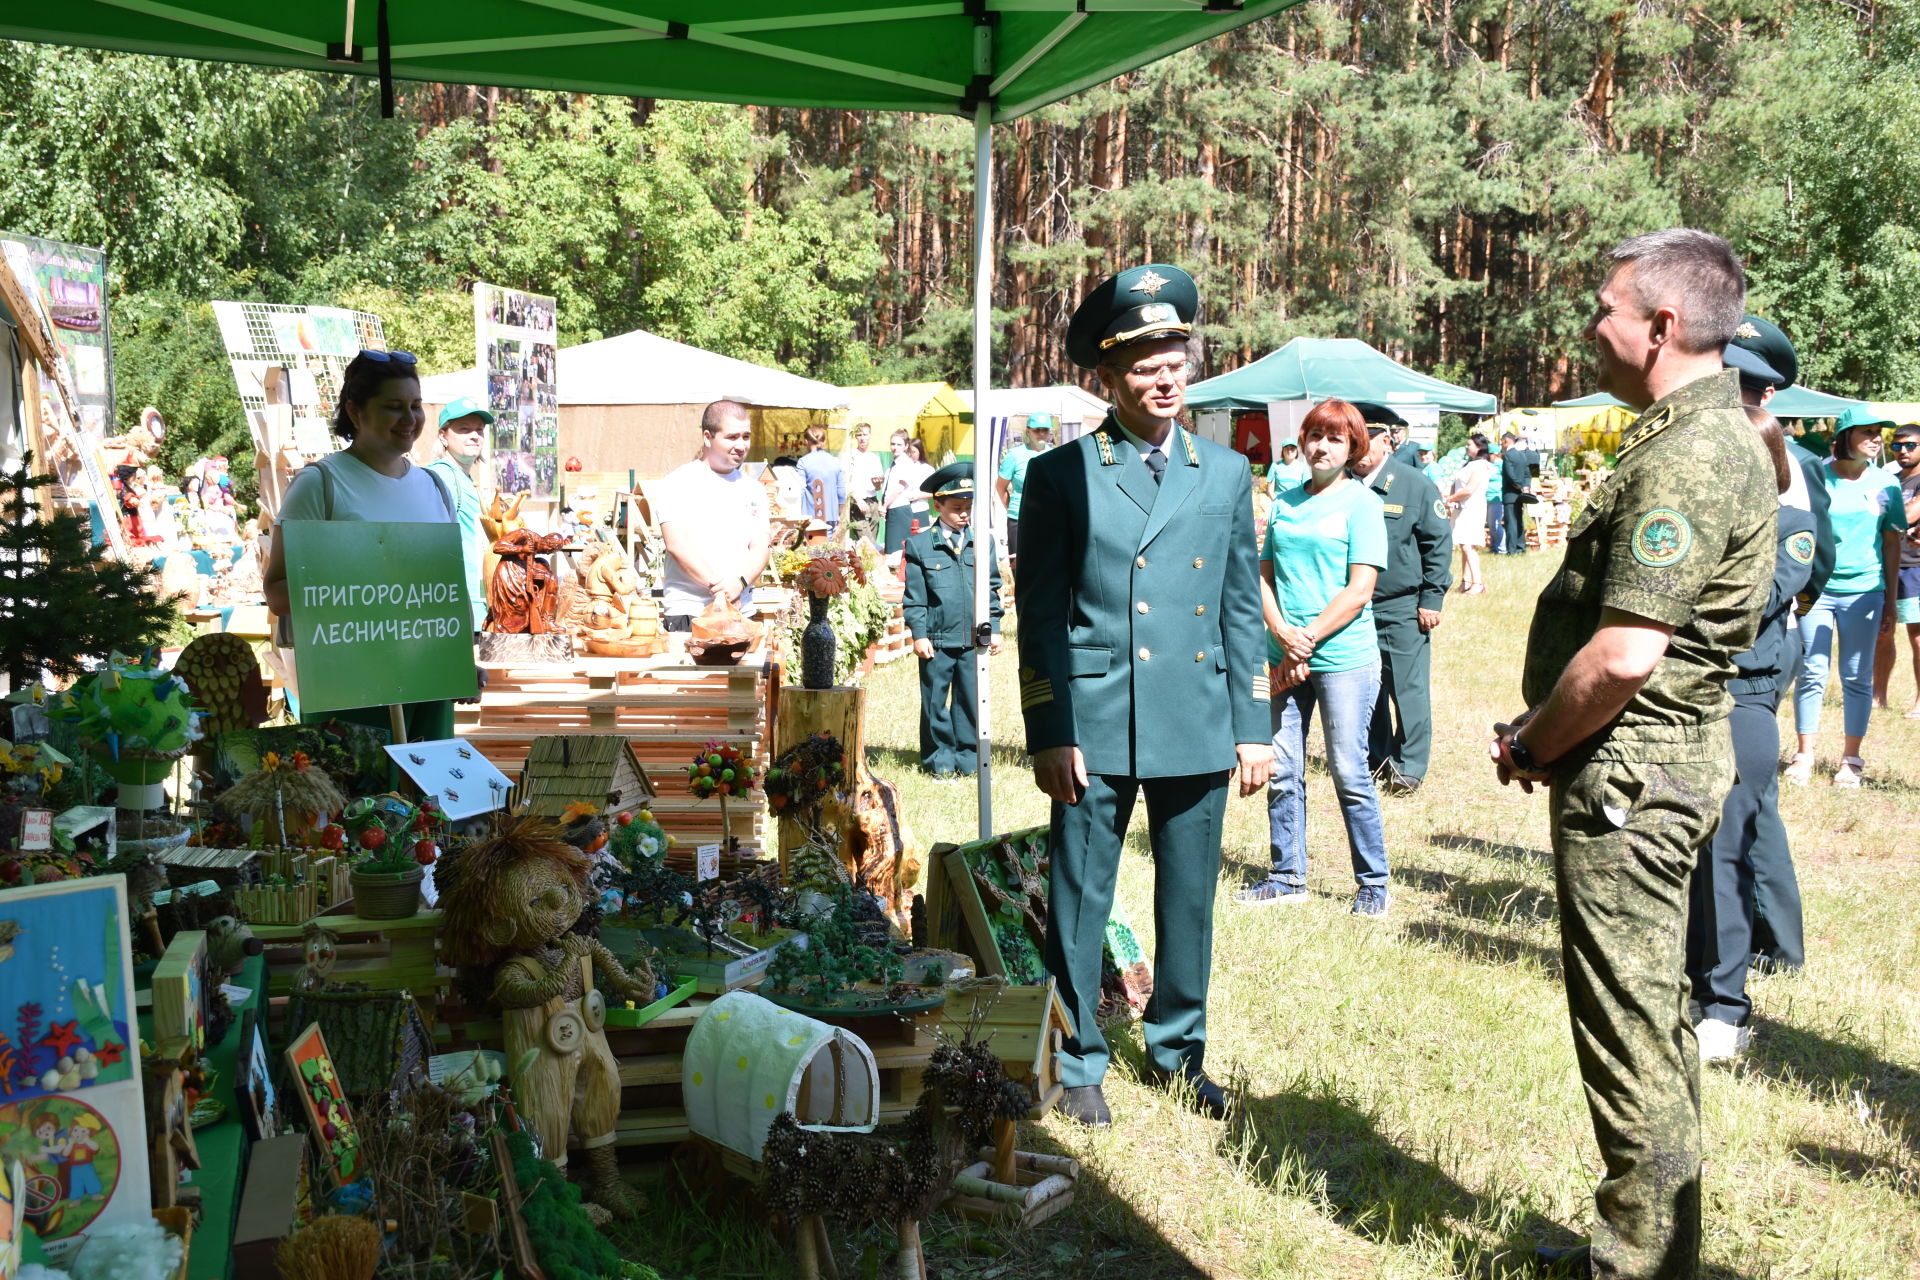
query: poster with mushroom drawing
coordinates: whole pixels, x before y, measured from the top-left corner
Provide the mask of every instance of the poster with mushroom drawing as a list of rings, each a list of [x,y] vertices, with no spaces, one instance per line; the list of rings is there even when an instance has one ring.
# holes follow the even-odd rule
[[[89,1233],[107,1225],[149,1217],[151,1202],[126,895],[124,877],[109,876],[0,890],[0,1161],[19,1160],[23,1177],[13,1189],[17,1209],[56,1259],[80,1246]]]

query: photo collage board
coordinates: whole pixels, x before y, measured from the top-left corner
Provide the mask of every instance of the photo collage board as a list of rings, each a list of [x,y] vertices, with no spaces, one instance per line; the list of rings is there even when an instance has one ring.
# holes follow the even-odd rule
[[[556,498],[559,473],[556,299],[478,282],[474,287],[476,347],[479,367],[484,371],[488,408],[496,417],[488,436],[488,455],[497,491],[504,494],[528,493],[538,501]]]

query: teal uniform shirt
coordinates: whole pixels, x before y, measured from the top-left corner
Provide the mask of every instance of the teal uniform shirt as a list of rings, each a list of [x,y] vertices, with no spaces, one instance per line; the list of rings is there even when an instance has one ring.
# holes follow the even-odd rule
[[[489,545],[483,534],[480,518],[481,502],[478,490],[466,472],[450,457],[443,455],[427,464],[426,469],[441,476],[454,500],[455,516],[459,528],[475,630],[483,629],[488,606],[482,577],[484,557]]]
[[[1273,562],[1276,599],[1288,625],[1306,627],[1348,583],[1351,566],[1358,564],[1384,569],[1388,563],[1386,530],[1381,501],[1365,482],[1347,478],[1327,491],[1314,495],[1304,486],[1274,496],[1262,559]],[[1347,671],[1367,666],[1379,660],[1370,601],[1342,628],[1318,639],[1308,666],[1315,673]],[[1267,661],[1282,666],[1287,658],[1277,638],[1267,635]]]
[[[1244,456],[1175,427],[1166,444],[1169,462],[1158,486],[1110,414],[1098,430],[1033,458],[1027,472],[1018,596],[1022,703],[1029,751],[1077,744],[1089,773],[1153,779],[1225,771],[1237,764],[1236,744],[1265,744],[1271,737],[1249,463]]]
[[[971,631],[975,590],[976,545],[971,527],[963,533],[958,553],[947,540],[947,527],[936,520],[935,525],[906,539],[904,559],[906,573],[902,615],[912,639],[929,639],[936,648],[972,648]],[[991,567],[989,599],[994,634],[999,634],[1002,614],[1000,573],[996,562]]]
[[[1904,535],[1906,526],[1903,500],[1898,480],[1889,480],[1884,470],[1870,466],[1856,479],[1848,480],[1837,473],[1830,458],[1818,463],[1818,477],[1829,498],[1828,515],[1833,535],[1834,560],[1823,590],[1833,594],[1857,594],[1884,589],[1883,534],[1888,531]]]
[[[1041,453],[1030,448],[1022,441],[1011,445],[1002,456],[998,471],[999,478],[1009,481],[1007,504],[1007,518],[1016,520],[1020,518],[1023,492],[1028,464]]]

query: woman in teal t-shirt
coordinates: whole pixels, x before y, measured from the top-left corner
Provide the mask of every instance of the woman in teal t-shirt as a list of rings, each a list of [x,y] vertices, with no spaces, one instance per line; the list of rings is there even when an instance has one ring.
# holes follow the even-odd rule
[[[1343,813],[1357,885],[1352,912],[1377,919],[1387,915],[1389,870],[1378,798],[1369,769],[1368,732],[1380,682],[1380,656],[1369,604],[1379,571],[1386,566],[1387,543],[1382,504],[1369,487],[1348,477],[1346,467],[1370,447],[1365,423],[1357,408],[1333,399],[1310,410],[1301,424],[1301,450],[1312,474],[1307,483],[1275,494],[1260,566],[1273,692],[1271,710],[1275,763],[1269,790],[1271,870],[1267,879],[1239,891],[1235,900],[1245,904],[1274,905],[1306,901],[1306,741],[1316,704],[1323,711],[1326,755]]]
[[[1838,421],[1832,443],[1832,456],[1821,463],[1818,474],[1830,497],[1830,516],[1835,542],[1834,568],[1814,606],[1802,620],[1803,664],[1795,698],[1796,752],[1784,775],[1788,782],[1803,785],[1810,780],[1821,711],[1837,640],[1843,697],[1844,756],[1832,780],[1836,786],[1859,787],[1865,766],[1860,754],[1871,711],[1874,656],[1879,632],[1891,628],[1895,617],[1900,541],[1905,532],[1904,505],[1899,484],[1876,466],[1881,451],[1883,427],[1893,425],[1864,407],[1847,411]]]

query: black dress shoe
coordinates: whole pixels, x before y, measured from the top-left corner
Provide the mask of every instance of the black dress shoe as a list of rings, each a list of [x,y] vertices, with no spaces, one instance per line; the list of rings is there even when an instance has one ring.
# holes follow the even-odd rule
[[[1105,1100],[1101,1085],[1067,1087],[1061,1100],[1056,1106],[1056,1111],[1067,1119],[1090,1128],[1101,1129],[1110,1127],[1112,1123],[1111,1113]]]
[[[1535,1269],[1544,1275],[1555,1277],[1566,1277],[1581,1280],[1592,1275],[1591,1244],[1585,1243],[1576,1246],[1566,1247],[1536,1246],[1533,1252],[1533,1261]]]
[[[1179,1072],[1153,1072],[1155,1082],[1169,1091],[1183,1093],[1190,1088],[1189,1105],[1198,1113],[1216,1120],[1225,1120],[1230,1102],[1224,1089],[1202,1071],[1182,1068]]]

